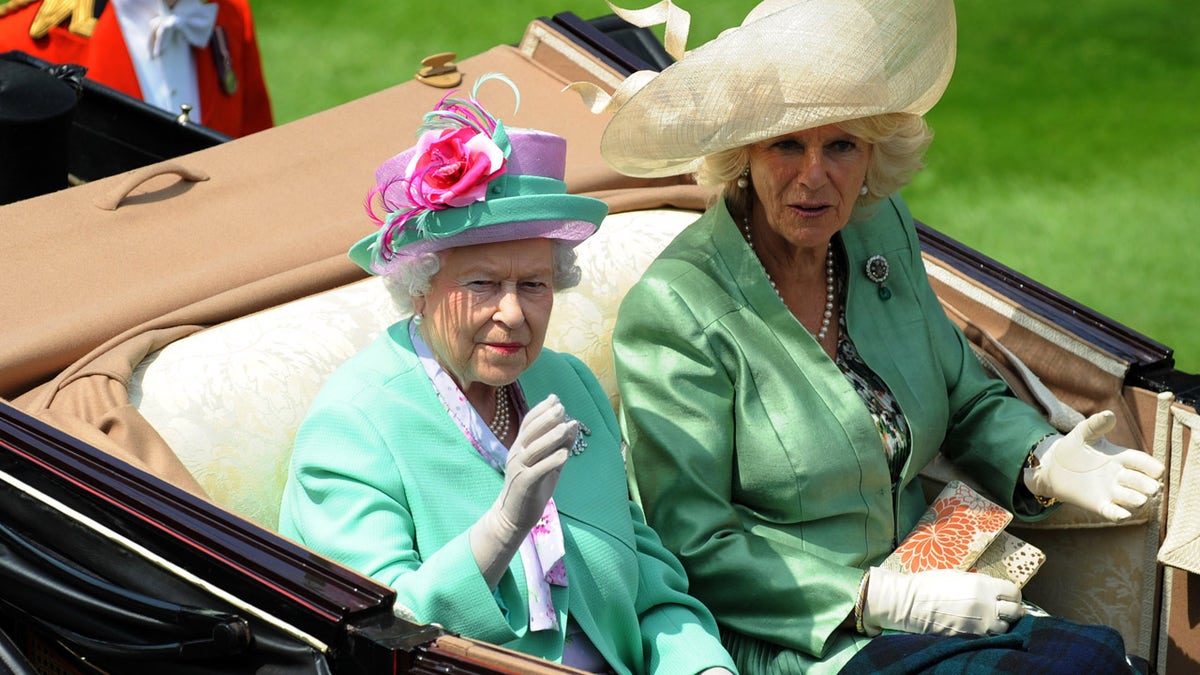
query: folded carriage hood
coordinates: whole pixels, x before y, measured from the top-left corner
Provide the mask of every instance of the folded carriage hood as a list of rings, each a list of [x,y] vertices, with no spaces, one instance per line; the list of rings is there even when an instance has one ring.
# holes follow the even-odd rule
[[[414,141],[413,132],[422,115],[449,91],[410,80],[375,94],[287,124],[157,164],[0,207],[0,240],[5,242],[0,259],[0,316],[5,320],[0,348],[0,397],[12,399],[94,351],[122,341],[127,333],[188,324],[212,324],[354,280],[363,273],[344,255],[349,246],[373,229],[361,206],[378,164]],[[508,125],[536,127],[568,138],[567,184],[570,192],[613,194],[653,182],[625,177],[610,170],[600,158],[598,139],[608,116],[592,114],[577,95],[562,88],[579,74],[568,70],[569,78],[511,46],[499,46],[458,63],[466,93],[478,77],[491,71],[505,74],[520,88],[519,108],[511,89],[497,83],[481,87],[478,97]]]

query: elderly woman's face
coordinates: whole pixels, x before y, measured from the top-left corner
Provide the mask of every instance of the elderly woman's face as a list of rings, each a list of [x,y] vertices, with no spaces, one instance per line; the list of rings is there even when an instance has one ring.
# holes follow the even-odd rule
[[[754,210],[756,219],[765,216],[771,229],[797,247],[823,247],[831,236],[847,224],[864,183],[872,150],[871,145],[834,125],[828,125],[772,138],[750,146],[750,165],[753,190],[760,206]]]
[[[537,358],[542,347],[553,303],[553,243],[547,239],[527,239],[460,247],[443,251],[441,269],[433,276],[428,294],[414,300],[414,308],[423,314],[422,332],[437,360],[465,393],[478,385],[499,386],[511,383]]]

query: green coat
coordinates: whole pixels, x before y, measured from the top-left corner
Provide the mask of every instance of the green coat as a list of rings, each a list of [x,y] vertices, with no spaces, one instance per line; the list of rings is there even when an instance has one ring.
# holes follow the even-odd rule
[[[411,609],[419,621],[440,623],[448,630],[553,660],[561,659],[564,632],[528,631],[528,599],[520,555],[515,557],[495,592],[489,590],[470,551],[467,530],[497,498],[504,478],[481,458],[443,408],[412,349],[407,320],[397,324],[335,372],[322,389],[299,430],[281,508],[280,532],[397,590],[399,602]],[[717,637],[715,623],[706,609],[689,594],[680,563],[666,550],[629,497],[617,423],[609,401],[591,373],[577,359],[546,350],[518,380],[531,405],[557,392],[568,413],[591,428],[586,451],[568,459],[554,495],[564,531],[568,588],[552,587],[552,597],[564,630],[568,612],[619,673],[696,673],[709,666],[733,666]]]
[[[911,216],[898,196],[878,204],[870,218],[852,223],[840,235],[848,263],[846,326],[863,359],[890,386],[911,429],[911,455],[894,494],[879,434],[867,408],[837,366],[779,300],[761,266],[722,203],[710,209],[671,243],[624,298],[614,332],[614,356],[634,492],[667,547],[679,554],[697,595],[716,616],[731,652],[745,672],[835,672],[866,640],[838,627],[851,611],[864,569],[884,559],[927,508],[917,475],[940,449],[1010,509],[1022,464],[1033,444],[1053,429],[1029,406],[1009,395],[1005,385],[985,374],[960,331],[946,317],[926,277]],[[863,272],[870,256],[883,254],[890,264],[887,301]]]

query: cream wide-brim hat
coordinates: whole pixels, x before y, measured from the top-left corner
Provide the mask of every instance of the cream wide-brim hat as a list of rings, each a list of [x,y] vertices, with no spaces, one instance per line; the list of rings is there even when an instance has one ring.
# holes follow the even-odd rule
[[[950,80],[956,55],[956,24],[953,0],[766,0],[754,8],[739,27],[728,29],[656,75],[618,107],[602,135],[601,154],[615,170],[630,176],[659,177],[695,172],[705,155],[806,129],[884,113],[926,114],[942,95]]]

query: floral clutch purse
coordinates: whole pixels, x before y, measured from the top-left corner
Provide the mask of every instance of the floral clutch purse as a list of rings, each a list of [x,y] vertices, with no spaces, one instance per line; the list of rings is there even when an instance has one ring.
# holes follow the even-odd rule
[[[953,569],[982,572],[996,577],[1009,579],[1021,587],[1031,578],[1046,557],[1035,547],[1003,531],[1012,519],[1012,514],[960,481],[950,481],[894,552],[880,566],[895,571],[911,573],[936,569]]]

